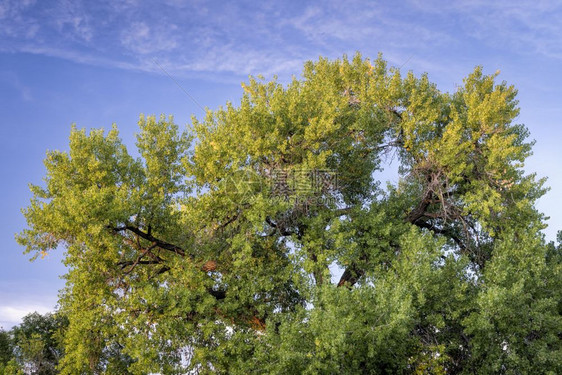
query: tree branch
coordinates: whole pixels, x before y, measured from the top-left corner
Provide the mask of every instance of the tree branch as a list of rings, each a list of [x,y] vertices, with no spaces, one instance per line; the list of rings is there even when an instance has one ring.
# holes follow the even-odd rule
[[[351,266],[346,268],[339,281],[337,285],[339,287],[343,286],[347,286],[349,288],[354,287],[352,286],[356,284],[360,277],[364,275],[365,271],[361,269],[354,265]]]
[[[429,230],[435,233],[440,234],[447,236],[454,241],[461,250],[466,250],[466,246],[459,237],[450,230],[443,228],[439,228],[432,224],[424,221],[419,221],[419,220],[414,223],[412,223],[420,228],[424,228]]]
[[[435,233],[445,235],[451,238],[463,251],[466,247],[458,236],[448,230],[436,227],[433,225],[421,219],[426,218],[439,218],[441,217],[439,213],[428,213],[427,210],[429,206],[433,203],[433,192],[429,189],[425,194],[421,201],[413,210],[408,213],[404,219],[404,221],[410,223],[419,227],[429,229]],[[359,268],[355,263],[345,269],[338,283],[338,287],[344,285],[350,288],[365,274],[365,270]]]
[[[186,256],[185,250],[178,246],[164,241],[157,238],[152,235],[153,234],[143,232],[143,231],[136,227],[131,225],[127,225],[122,227],[113,227],[109,226],[107,227],[115,232],[121,232],[127,230],[135,234],[144,239],[153,243],[156,247],[173,252],[181,256]],[[192,255],[188,257],[193,258]]]
[[[266,219],[265,219],[268,225],[275,229],[273,233],[269,234],[272,235],[277,231],[283,236],[290,236],[294,234],[294,232],[292,231],[290,231],[282,227],[279,227],[277,223],[273,222],[271,218],[270,217],[266,217]]]

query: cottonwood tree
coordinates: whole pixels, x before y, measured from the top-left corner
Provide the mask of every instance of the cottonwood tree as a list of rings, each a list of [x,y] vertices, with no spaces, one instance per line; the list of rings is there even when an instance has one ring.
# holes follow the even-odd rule
[[[109,131],[71,129],[69,152],[47,152],[45,186],[32,185],[32,203],[24,211],[29,227],[18,235],[18,241],[37,256],[62,246],[66,249],[67,285],[59,302],[70,323],[64,338],[66,354],[59,369],[64,374],[111,373],[111,349],[117,349],[129,360],[119,363],[131,373],[185,373],[188,369],[200,373],[459,373],[562,373],[560,249],[544,242],[545,217],[535,209],[535,201],[546,192],[542,181],[522,170],[532,146],[525,126],[512,123],[519,113],[515,89],[476,68],[455,93],[442,93],[426,76],[402,75],[380,57],[373,62],[358,55],[351,59],[306,62],[302,76],[286,85],[251,77],[239,105],[229,103],[180,131],[171,118],[141,117],[136,144],[139,156],[133,158],[113,128]],[[389,157],[401,166],[399,183],[384,186],[376,179]]]

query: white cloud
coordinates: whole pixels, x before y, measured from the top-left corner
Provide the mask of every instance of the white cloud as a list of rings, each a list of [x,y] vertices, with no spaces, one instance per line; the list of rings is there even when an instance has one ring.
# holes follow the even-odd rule
[[[26,315],[35,311],[42,314],[49,312],[53,312],[57,303],[57,296],[56,291],[60,289],[63,285],[62,280],[52,280],[48,281],[28,278],[24,280],[0,280],[0,326],[7,330],[13,326],[21,323],[22,318]]]
[[[59,0],[56,7],[49,13],[53,15],[52,21],[61,36],[62,35],[67,38],[88,42],[91,41],[95,31],[91,25],[91,16],[84,8],[80,2],[67,0]]]
[[[504,0],[492,2],[488,1],[465,1],[437,2],[415,0],[410,3],[423,13],[437,15],[442,19],[455,19],[459,28],[458,33],[469,35],[487,45],[504,49],[508,48],[521,54],[530,54],[537,53],[544,56],[558,59],[562,58],[562,8],[562,3],[549,1],[514,1]]]
[[[0,4],[0,25],[0,39],[3,35],[12,38],[22,37],[25,38],[33,38],[37,33],[39,26],[35,20],[25,17],[24,13],[35,4],[35,0],[27,0],[19,1],[7,0]]]
[[[148,64],[142,63],[136,63],[99,56],[87,54],[77,51],[55,48],[30,45],[20,46],[19,51],[33,54],[42,55],[60,58],[82,64],[107,67],[114,67],[127,70],[150,71],[154,70]]]
[[[4,18],[17,16],[24,10],[35,4],[35,0],[4,0],[0,5],[0,19]]]
[[[244,75],[250,74],[255,75],[261,74],[267,76],[277,73],[291,71],[296,73],[301,67],[304,60],[296,58],[290,59],[278,53],[272,53],[257,51],[250,48],[245,50],[234,45],[225,45],[213,48],[198,57],[195,61],[187,63],[183,65],[176,65],[175,69],[179,74],[183,71],[216,72],[229,72]]]
[[[25,305],[0,305],[0,325],[3,329],[8,330],[15,325],[21,323],[23,317],[30,313],[37,312],[41,314],[44,314],[48,312],[52,312],[54,306],[49,305],[37,304],[27,304]]]
[[[166,28],[159,28],[149,27],[145,22],[135,22],[122,32],[121,39],[121,44],[127,49],[135,53],[143,55],[150,54],[162,51],[170,51],[176,48],[178,44],[176,40],[176,34],[178,29],[176,25],[166,25]]]
[[[0,4],[0,16],[10,20],[0,23],[0,38],[7,37],[6,43],[0,43],[0,50],[25,51],[59,57],[82,63],[154,72],[153,58],[166,63],[166,68],[175,74],[181,76],[204,72],[212,74],[225,73],[243,76],[249,73],[277,74],[298,73],[303,61],[323,55],[332,58],[359,50],[372,57],[382,50],[386,56],[399,56],[397,65],[414,56],[407,66],[419,70],[428,67],[451,71],[451,60],[447,53],[452,47],[461,50],[467,36],[489,46],[510,49],[516,53],[536,53],[553,58],[562,58],[562,14],[555,4],[543,1],[533,2],[534,7],[503,1],[498,4],[481,1],[465,2],[437,2],[412,0],[405,4],[378,3],[355,0],[344,2],[329,0],[318,3],[266,4],[244,1],[220,4],[198,1],[167,0],[157,7],[137,0],[91,3],[80,1],[59,0],[52,3],[29,3],[8,1]]]
[[[110,0],[109,5],[114,11],[119,13],[125,11],[130,11],[135,8],[139,6],[139,0],[122,0],[120,1],[111,1]]]

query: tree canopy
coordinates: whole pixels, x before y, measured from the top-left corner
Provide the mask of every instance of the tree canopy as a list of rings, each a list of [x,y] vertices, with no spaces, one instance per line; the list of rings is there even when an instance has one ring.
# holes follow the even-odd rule
[[[65,352],[61,341],[67,322],[65,316],[59,313],[54,314],[48,313],[44,315],[34,312],[23,317],[21,324],[6,332],[0,329],[0,375],[21,375],[25,374],[42,375],[58,374],[56,368],[60,359]]]
[[[133,373],[278,373],[282,374],[487,373],[562,373],[561,247],[544,241],[545,218],[534,205],[545,192],[544,181],[522,169],[532,147],[525,126],[513,122],[519,113],[515,88],[476,68],[453,94],[441,92],[428,78],[390,68],[381,57],[371,61],[358,55],[350,59],[307,61],[301,76],[286,84],[250,77],[239,105],[229,103],[180,130],[171,117],[140,116],[135,152],[129,153],[115,126],[109,131],[71,128],[69,151],[48,151],[45,163],[47,171],[43,185],[32,185],[33,198],[24,212],[29,227],[16,237],[34,257],[64,246],[67,286],[61,293],[61,310],[69,319],[64,334],[65,355],[58,366],[62,374]],[[396,185],[377,180],[390,159],[400,167]]]

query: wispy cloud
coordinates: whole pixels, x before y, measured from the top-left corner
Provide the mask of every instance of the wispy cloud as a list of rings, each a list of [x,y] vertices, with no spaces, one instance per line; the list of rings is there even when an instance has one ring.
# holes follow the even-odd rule
[[[452,39],[448,35],[433,28],[402,18],[393,7],[378,3],[352,0],[347,2],[332,1],[325,4],[309,6],[302,14],[287,20],[286,22],[302,32],[308,39],[319,44],[331,44],[336,40],[354,45],[358,44],[383,42],[406,48],[420,47],[420,42],[443,43],[448,42]]]
[[[36,3],[32,0],[25,0],[21,1],[15,0],[6,0],[0,4],[0,37],[15,38],[23,38],[28,39],[34,37],[39,29],[39,23],[34,19],[29,19],[23,15]]]
[[[558,2],[540,0],[530,1],[515,1],[503,0],[491,2],[482,0],[450,2],[437,2],[416,0],[411,2],[415,8],[423,13],[437,15],[440,20],[451,19],[455,20],[455,25],[458,29],[458,33],[471,36],[485,44],[504,50],[516,51],[521,54],[539,54],[547,57],[562,58],[562,5]]]
[[[158,57],[173,74],[180,76],[203,72],[235,74],[242,77],[248,74],[294,73],[304,60],[313,59],[320,55],[334,57],[360,50],[370,57],[383,50],[388,56],[397,56],[396,65],[415,55],[408,65],[418,70],[425,66],[437,66],[441,69],[451,70],[450,50],[462,51],[465,47],[462,37],[467,36],[492,48],[503,48],[514,54],[535,53],[551,58],[562,58],[562,13],[557,5],[547,1],[535,1],[532,6],[504,1],[492,3],[482,1],[438,2],[413,0],[399,4],[353,0],[343,2],[332,0],[311,3],[295,2],[268,4],[249,1],[227,2],[166,0],[156,7],[151,3],[139,0],[94,2],[61,0],[53,2],[14,1],[8,0],[0,5],[0,50],[38,53],[61,57],[81,63],[114,66],[118,68],[155,71],[149,62]]]
[[[164,26],[166,28],[152,28],[144,22],[135,22],[121,33],[121,44],[128,50],[134,53],[142,55],[157,53],[163,51],[172,51],[178,46],[177,37],[178,27],[173,24]]]
[[[82,6],[80,2],[76,2],[68,0],[64,0],[59,2],[54,10],[53,22],[59,34],[72,38],[78,41],[90,42],[94,34],[94,28],[92,24],[91,14],[88,14]]]
[[[134,62],[126,61],[122,59],[112,58],[95,54],[90,54],[70,49],[59,48],[47,46],[38,46],[31,44],[19,46],[18,51],[26,53],[41,55],[59,58],[82,64],[107,67],[114,67],[127,70],[150,71],[154,71],[154,69],[149,62]]]

